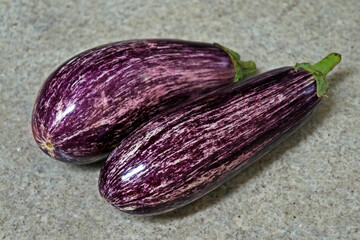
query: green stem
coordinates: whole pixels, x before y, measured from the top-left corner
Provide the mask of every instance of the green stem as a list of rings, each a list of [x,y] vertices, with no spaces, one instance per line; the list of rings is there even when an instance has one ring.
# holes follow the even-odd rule
[[[214,43],[214,45],[219,47],[225,51],[230,57],[234,66],[236,73],[236,74],[233,81],[236,82],[240,81],[247,76],[255,72],[256,70],[256,66],[254,62],[252,61],[241,61],[240,56],[238,53],[228,48],[217,43]]]
[[[306,62],[302,63],[298,63],[294,66],[294,70],[296,71],[300,68],[307,70],[313,74],[315,78],[317,87],[317,94],[319,98],[324,97],[328,89],[328,81],[326,80],[326,76],[341,60],[341,55],[337,53],[331,53],[320,61],[314,65],[309,64],[311,63]]]
[[[324,74],[326,76],[341,60],[341,55],[336,53],[331,53],[323,59],[314,65],[314,67]]]

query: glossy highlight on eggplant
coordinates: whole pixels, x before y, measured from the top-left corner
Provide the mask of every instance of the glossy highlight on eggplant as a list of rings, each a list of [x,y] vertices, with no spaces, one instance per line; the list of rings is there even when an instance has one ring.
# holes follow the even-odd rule
[[[325,93],[323,86],[327,89],[325,76],[341,59],[340,54],[331,54],[317,64],[313,65],[306,63],[298,64],[294,67],[286,67],[273,70],[252,78],[242,83],[221,89],[193,101],[174,110],[168,111],[151,120],[122,141],[118,147],[110,154],[101,171],[99,179],[99,190],[102,196],[115,207],[126,213],[142,215],[160,214],[185,205],[201,197],[214,189],[260,158],[307,121],[319,106]]]
[[[91,163],[106,157],[125,136],[152,117],[164,110],[218,88],[240,80],[245,76],[255,71],[255,65],[252,61],[246,62],[241,61],[238,53],[218,44],[213,44],[178,40],[156,39],[147,40],[133,40],[108,44],[84,52],[72,58],[60,66],[48,77],[40,91],[35,103],[32,119],[32,129],[34,138],[39,147],[48,155],[58,160],[80,164]]]

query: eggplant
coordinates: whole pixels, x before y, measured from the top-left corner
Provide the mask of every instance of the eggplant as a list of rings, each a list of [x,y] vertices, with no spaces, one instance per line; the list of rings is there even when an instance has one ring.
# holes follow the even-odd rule
[[[284,67],[267,72],[252,78],[244,82],[222,88],[172,110],[167,111],[157,116],[125,138],[109,156],[102,167],[99,179],[99,189],[101,196],[114,206],[125,213],[141,215],[151,215],[163,213],[183,206],[199,198],[213,190],[260,158],[307,121],[317,109],[328,87],[325,76],[341,59],[340,54],[332,53],[315,65],[307,63],[296,64],[295,67]]]
[[[253,61],[243,62],[237,53],[219,44],[213,44],[178,40],[156,39],[134,40],[112,43],[88,50],[72,58],[60,66],[47,78],[38,95],[34,107],[32,118],[32,130],[35,141],[42,151],[54,158],[61,161],[81,164],[91,163],[105,158],[122,139],[143,123],[160,112],[175,106],[181,102],[188,101],[210,91],[240,80],[245,76],[255,71],[255,65]]]

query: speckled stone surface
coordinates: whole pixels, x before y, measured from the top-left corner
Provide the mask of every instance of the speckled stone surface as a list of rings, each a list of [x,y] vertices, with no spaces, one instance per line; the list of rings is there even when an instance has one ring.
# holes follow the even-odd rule
[[[1,0],[0,5],[0,168],[0,239],[360,239],[360,73],[359,69],[360,55],[360,2],[356,0],[342,1],[289,1],[282,3],[275,1],[132,1],[81,1],[77,3],[58,1],[19,1]],[[260,72],[304,61],[316,62],[332,51],[342,53],[343,59],[340,65],[329,75],[330,89],[317,114],[301,129],[258,162],[211,193],[194,203],[168,214],[152,217],[131,216],[120,212],[103,200],[98,192],[97,183],[101,163],[88,166],[77,166],[54,161],[40,151],[32,138],[30,127],[31,112],[36,95],[45,78],[60,64],[77,53],[97,45],[120,40],[149,37],[178,38],[192,40],[221,43],[238,51],[245,60],[253,59],[257,64]]]

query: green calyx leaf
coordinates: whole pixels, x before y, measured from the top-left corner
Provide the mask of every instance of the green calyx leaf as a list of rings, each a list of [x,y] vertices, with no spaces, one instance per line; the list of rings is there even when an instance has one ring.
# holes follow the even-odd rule
[[[215,46],[219,47],[226,52],[229,56],[230,57],[235,69],[236,73],[235,77],[234,78],[234,82],[237,82],[242,80],[247,76],[255,72],[256,70],[256,66],[254,62],[252,61],[241,61],[240,56],[238,53],[228,48],[217,43],[214,43]]]
[[[341,55],[337,53],[331,53],[320,61],[314,65],[309,64],[311,63],[306,62],[302,63],[298,63],[294,66],[294,70],[296,71],[300,68],[304,69],[312,73],[313,74],[316,81],[317,91],[317,96],[320,98],[324,96],[325,96],[329,86],[327,79],[326,81],[326,76],[341,60]]]

